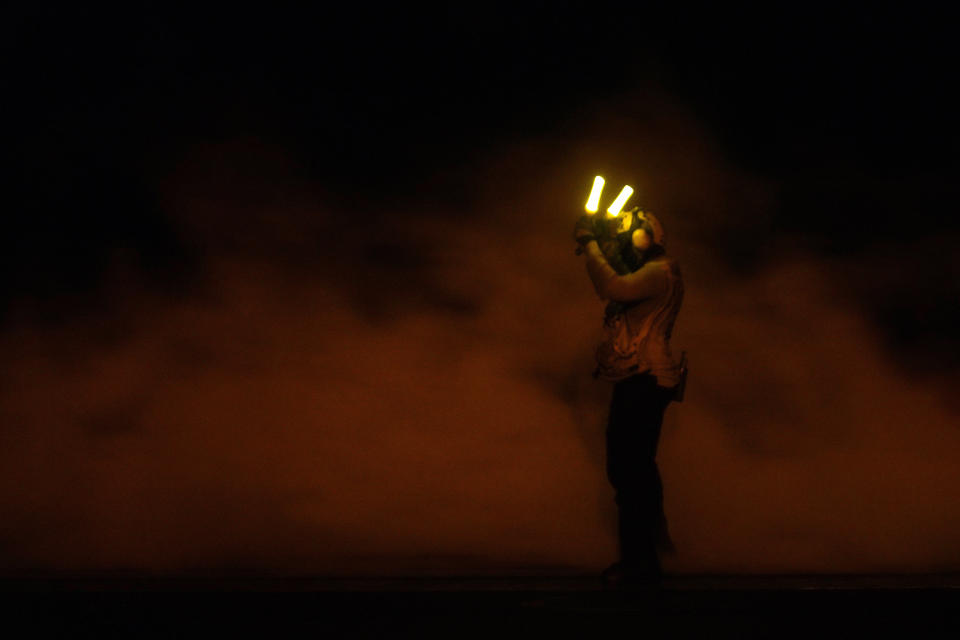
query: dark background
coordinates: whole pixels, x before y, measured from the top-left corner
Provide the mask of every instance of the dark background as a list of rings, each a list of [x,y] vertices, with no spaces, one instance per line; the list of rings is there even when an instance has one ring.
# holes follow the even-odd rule
[[[470,476],[455,464],[430,466],[431,481],[410,474],[404,513],[355,519],[352,508],[387,489],[349,476],[349,464],[388,455],[366,441],[335,447],[281,408],[310,393],[309,377],[284,374],[293,358],[311,372],[370,357],[362,392],[378,394],[450,364],[429,357],[438,340],[471,345],[497,344],[498,325],[469,325],[505,300],[526,300],[522,255],[538,255],[581,278],[536,273],[552,307],[513,305],[509,322],[531,328],[599,314],[594,302],[566,237],[594,172],[640,185],[689,265],[688,342],[703,372],[669,451],[683,450],[684,425],[725,415],[714,450],[739,452],[777,476],[779,460],[809,454],[828,469],[823,493],[847,496],[821,509],[815,498],[783,528],[755,530],[742,486],[703,500],[742,524],[680,569],[943,569],[957,561],[954,477],[949,471],[956,442],[954,384],[958,365],[957,150],[954,31],[949,16],[915,6],[874,4],[867,10],[794,3],[761,10],[563,3],[457,3],[443,8],[371,3],[304,7],[212,5],[182,10],[160,2],[91,9],[62,3],[12,5],[3,15],[4,145],[8,162],[0,270],[0,315],[5,333],[4,438],[23,466],[9,467],[0,557],[8,567],[230,567],[367,570],[350,550],[388,570],[483,569],[531,564],[590,566],[603,558],[582,559],[575,543],[540,546],[535,536],[567,516],[530,513],[551,488],[520,472],[515,481],[535,494],[510,508],[529,517],[531,542],[497,556],[499,524],[476,539],[454,526],[432,528],[447,543],[438,562],[415,528],[369,533],[378,517],[430,521],[436,493],[475,505]],[[599,421],[604,391],[583,392],[590,347],[575,323],[569,334],[517,335],[511,365],[471,366],[469,382],[455,390],[417,386],[422,405],[450,407],[437,424],[484,425],[484,393],[501,399],[515,365],[570,413],[587,403]],[[334,394],[303,409],[321,423],[366,427],[374,440],[431,422],[401,402],[363,411],[336,405]],[[278,525],[272,484],[302,449],[298,490],[355,496],[314,507],[312,525]],[[880,545],[840,567],[852,541],[825,545],[790,528],[846,531],[848,519],[870,524],[898,522]],[[903,436],[917,454],[894,469],[895,499],[871,485],[860,441],[897,456]],[[185,450],[219,456],[234,437],[244,441],[243,465],[214,469],[150,438],[173,431]],[[517,456],[517,469],[553,468],[557,461],[523,453],[523,437],[481,445]],[[814,347],[802,337],[837,327],[828,307],[856,320],[848,335],[869,337],[862,349],[831,333]],[[514,518],[496,510],[513,488],[477,483],[491,523]],[[527,397],[502,399],[532,422],[557,418]],[[219,370],[231,380],[250,368],[246,382],[197,387],[190,375]],[[257,420],[230,412],[231,397],[264,397]],[[188,533],[216,529],[222,508],[242,544]],[[421,447],[393,450],[390,468],[420,469]],[[680,516],[680,541],[703,538],[700,519]],[[856,389],[840,388],[831,375],[847,376],[829,354],[855,369]],[[764,556],[753,543],[769,535],[794,540]],[[319,382],[350,397],[354,378],[334,376]],[[587,458],[597,462],[597,433],[580,428]],[[930,536],[912,531],[913,508],[922,509]],[[58,545],[58,530],[86,530],[72,545]],[[599,466],[588,488],[606,505]],[[290,448],[263,458],[252,452],[280,441]],[[146,370],[154,377],[128,393],[123,386]],[[343,322],[304,323],[340,308]],[[736,394],[709,380],[747,380]],[[738,303],[755,325],[728,321]],[[460,281],[485,268],[503,278]],[[408,329],[405,318],[426,319],[426,332]],[[565,537],[593,541],[605,520],[597,528]],[[809,484],[784,482],[791,491],[810,496]],[[342,356],[307,358],[342,344]],[[201,434],[190,420],[223,426]],[[338,549],[332,565],[316,546]],[[423,344],[423,359],[400,350]],[[379,356],[399,365],[385,375]],[[779,374],[775,391],[757,391]]]
[[[590,104],[655,86],[677,97],[716,138],[728,162],[783,185],[772,220],[755,234],[729,233],[727,259],[745,268],[754,267],[770,234],[798,234],[816,252],[850,254],[872,243],[955,232],[956,101],[949,76],[956,58],[949,16],[920,8],[884,5],[864,9],[791,5],[776,9],[668,10],[654,6],[607,7],[573,3],[529,4],[461,3],[443,8],[370,4],[331,8],[240,7],[215,5],[180,11],[162,3],[134,3],[123,8],[82,9],[51,4],[41,8],[13,7],[6,16],[7,151],[12,162],[2,280],[4,307],[21,296],[47,296],[97,286],[109,251],[127,247],[137,254],[138,266],[158,287],[189,276],[190,265],[202,260],[202,250],[176,234],[160,202],[160,184],[186,147],[245,136],[270,141],[294,158],[300,176],[320,184],[332,202],[380,210],[422,202],[424,181],[436,176],[430,197],[456,208],[471,198],[470,187],[442,177],[452,167],[468,167],[520,136],[562,136],[577,128],[577,115]],[[924,282],[910,300],[888,300],[871,311],[894,341],[920,350],[930,331],[950,337],[957,318],[955,285],[942,281],[927,295],[938,270],[955,268],[951,250],[913,257]]]

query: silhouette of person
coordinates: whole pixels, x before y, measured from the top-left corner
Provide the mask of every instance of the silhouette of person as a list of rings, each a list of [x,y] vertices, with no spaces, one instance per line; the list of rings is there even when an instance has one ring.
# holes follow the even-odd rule
[[[581,217],[573,232],[586,257],[586,268],[599,297],[609,301],[605,311],[603,339],[596,350],[596,376],[614,383],[606,432],[607,476],[616,493],[620,558],[603,573],[605,582],[616,585],[659,580],[661,573],[659,550],[672,550],[663,509],[663,487],[655,460],[665,409],[682,388],[686,365],[674,357],[669,346],[672,330],[683,299],[683,283],[678,263],[666,255],[662,225],[653,215],[636,209],[621,215],[621,220],[601,220],[597,215]],[[610,230],[610,222],[619,223],[619,229]]]

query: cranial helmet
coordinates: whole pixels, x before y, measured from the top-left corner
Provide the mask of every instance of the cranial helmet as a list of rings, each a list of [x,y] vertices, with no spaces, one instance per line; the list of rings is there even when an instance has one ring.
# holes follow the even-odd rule
[[[663,228],[659,220],[650,212],[641,211],[639,207],[635,207],[632,211],[633,216],[633,220],[629,231],[631,234],[637,229],[646,227],[651,236],[652,242],[663,247],[665,246],[665,240]]]

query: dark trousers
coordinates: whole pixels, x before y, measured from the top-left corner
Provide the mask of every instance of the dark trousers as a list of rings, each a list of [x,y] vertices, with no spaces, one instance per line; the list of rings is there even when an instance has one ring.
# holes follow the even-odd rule
[[[664,513],[662,484],[656,461],[656,455],[664,412],[672,397],[673,390],[657,386],[655,377],[649,374],[633,376],[615,383],[612,398],[606,435],[607,451],[607,476],[615,491],[615,499],[619,513],[619,537],[621,562],[631,569],[645,573],[659,573],[660,567],[657,552],[658,544],[668,540]]]

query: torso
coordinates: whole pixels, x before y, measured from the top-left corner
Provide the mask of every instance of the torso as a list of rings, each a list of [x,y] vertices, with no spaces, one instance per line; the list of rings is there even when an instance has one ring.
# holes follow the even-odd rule
[[[598,374],[605,379],[615,381],[640,373],[648,372],[656,376],[660,386],[671,387],[679,383],[679,361],[672,356],[669,343],[675,321],[683,299],[683,282],[678,263],[674,260],[664,256],[648,263],[645,267],[662,267],[666,281],[663,294],[630,303],[611,303],[607,308],[604,339],[597,349]]]

